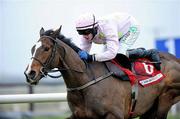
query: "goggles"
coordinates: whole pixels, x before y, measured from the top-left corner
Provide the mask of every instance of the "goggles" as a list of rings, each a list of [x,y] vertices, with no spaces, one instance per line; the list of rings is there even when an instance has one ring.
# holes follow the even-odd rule
[[[93,33],[93,29],[88,29],[84,30],[77,30],[78,34],[81,35],[90,35],[88,34]]]

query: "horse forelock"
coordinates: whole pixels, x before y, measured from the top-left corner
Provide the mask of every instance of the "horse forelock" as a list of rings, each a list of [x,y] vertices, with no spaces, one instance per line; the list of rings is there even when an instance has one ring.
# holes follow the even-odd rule
[[[59,40],[64,41],[64,40],[68,42],[72,40],[70,38],[66,38],[64,35],[60,34],[57,35],[57,37],[52,36],[54,35],[54,31],[51,29],[46,31],[41,35],[43,36],[47,36],[51,37],[55,39],[57,38]]]
[[[41,35],[50,36],[55,32],[51,29],[46,31]]]

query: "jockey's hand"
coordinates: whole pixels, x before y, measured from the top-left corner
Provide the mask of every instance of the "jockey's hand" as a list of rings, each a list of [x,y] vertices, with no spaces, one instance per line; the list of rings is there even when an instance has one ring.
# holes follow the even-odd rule
[[[78,52],[78,54],[80,57],[80,58],[89,62],[95,61],[95,59],[94,55],[90,55],[85,51],[82,50]]]

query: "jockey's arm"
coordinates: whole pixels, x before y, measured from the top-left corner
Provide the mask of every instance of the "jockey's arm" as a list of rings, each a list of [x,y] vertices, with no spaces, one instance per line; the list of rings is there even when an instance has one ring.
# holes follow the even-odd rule
[[[106,48],[104,52],[103,53],[95,54],[95,60],[98,61],[105,61],[113,59],[117,55],[119,48],[119,43],[118,32],[117,25],[113,22],[109,22],[106,24],[104,24],[103,29],[103,31],[102,31],[105,35],[106,44]]]
[[[101,53],[95,54],[95,57],[96,61],[101,61],[99,62],[104,61],[110,60],[114,58],[115,58],[116,54],[117,55],[119,47],[119,44],[118,37],[114,36],[111,36],[111,38],[107,39],[106,43],[106,47],[105,51]]]

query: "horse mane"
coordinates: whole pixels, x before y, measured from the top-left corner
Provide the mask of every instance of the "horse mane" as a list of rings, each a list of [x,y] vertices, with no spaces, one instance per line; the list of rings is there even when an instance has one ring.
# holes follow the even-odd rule
[[[81,50],[78,46],[74,44],[70,38],[66,38],[64,35],[60,34],[58,34],[60,35],[56,38],[62,41],[72,48],[77,54],[80,50]]]
[[[57,38],[56,36],[57,39],[62,41],[69,46],[77,53],[81,50],[78,46],[74,44],[70,38],[66,38],[63,34],[58,34]],[[46,31],[42,34],[44,35],[53,37],[52,36],[53,33],[54,35],[54,31],[51,29]]]

